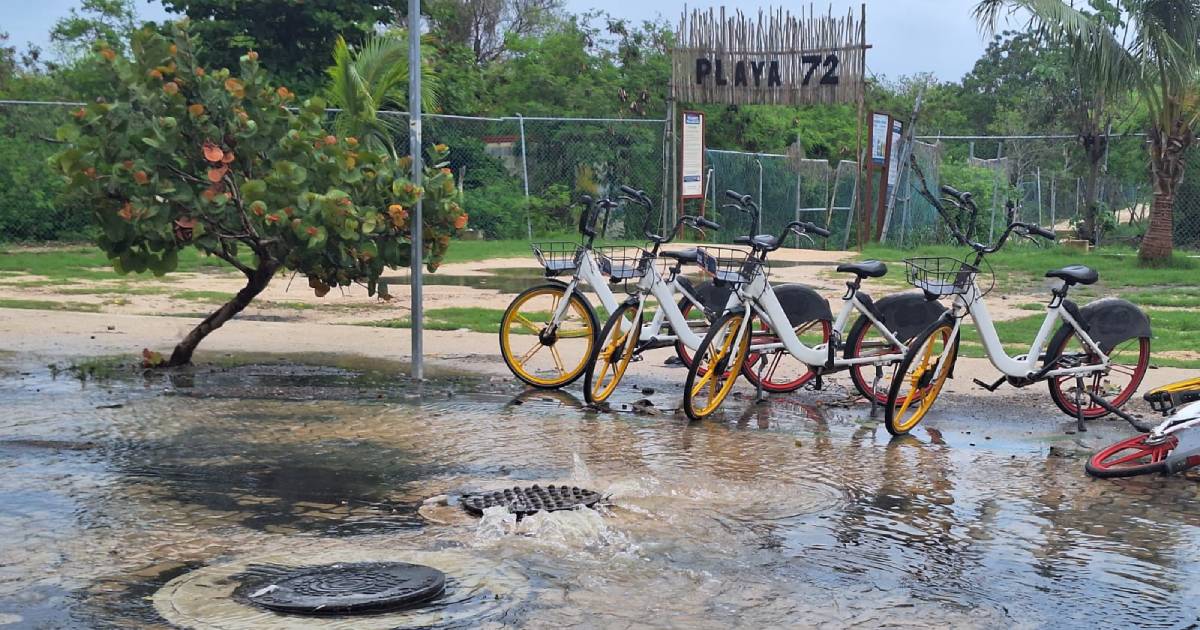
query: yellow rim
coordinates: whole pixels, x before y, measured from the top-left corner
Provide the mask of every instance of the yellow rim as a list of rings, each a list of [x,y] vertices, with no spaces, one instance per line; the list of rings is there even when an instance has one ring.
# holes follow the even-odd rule
[[[520,295],[507,312],[501,323],[501,350],[510,368],[525,381],[542,387],[554,387],[570,382],[579,376],[586,367],[592,351],[595,331],[585,305],[578,297],[573,295],[569,298],[568,309],[559,325],[557,337],[554,343],[545,346],[538,335],[550,325],[549,319],[556,310],[565,293],[561,288],[545,287]],[[587,344],[577,363],[571,367],[566,364],[571,358],[564,359],[557,343],[561,339],[587,339]],[[551,375],[543,375],[527,366],[533,358],[549,355],[552,366]],[[546,296],[552,297],[548,312],[524,312],[523,308],[536,298]],[[513,346],[524,349],[519,355],[513,350]]]
[[[920,352],[920,357],[909,366],[910,372],[897,377],[908,381],[910,388],[904,399],[897,401],[898,407],[894,412],[892,426],[897,433],[906,433],[918,424],[935,402],[950,371],[948,366],[940,371],[935,382],[929,384],[924,388],[919,388],[918,384],[927,372],[938,369],[940,356],[951,341],[950,334],[952,330],[950,326],[944,326],[935,330],[927,339]],[[941,348],[935,351],[938,339],[942,340]],[[904,417],[911,410],[912,416]]]
[[[634,353],[642,326],[634,320],[641,318],[631,317],[627,321],[629,329],[623,332],[621,325],[614,325],[610,331],[611,341],[607,338],[602,340],[599,355],[591,367],[593,371],[592,389],[591,393],[593,402],[602,402],[610,396],[622,379]],[[626,313],[637,314],[635,309],[623,309],[619,314],[623,319]],[[606,383],[604,379],[611,373],[611,379]],[[596,372],[597,367],[601,368]]]
[[[697,364],[692,368],[697,371],[701,365],[710,366],[699,379],[695,380],[687,398],[687,403],[696,416],[707,416],[717,409],[733,388],[749,350],[750,334],[741,334],[733,361],[727,363],[727,369],[723,372],[711,368],[719,364],[732,351],[737,333],[741,326],[743,316],[735,315],[726,320],[725,325],[726,330],[720,346],[713,355],[713,343],[706,350],[706,354],[712,354],[712,358],[697,357]],[[695,405],[696,397],[707,388],[709,392],[708,404],[698,409]]]

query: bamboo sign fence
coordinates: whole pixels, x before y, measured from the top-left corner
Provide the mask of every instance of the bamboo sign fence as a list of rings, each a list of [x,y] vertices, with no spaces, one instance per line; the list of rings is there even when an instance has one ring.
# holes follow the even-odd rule
[[[858,19],[851,10],[842,19],[830,14],[817,15],[811,5],[797,17],[781,9],[759,12],[756,20],[739,11],[727,16],[724,8],[685,12],[681,19],[678,44],[672,51],[672,95],[677,101],[690,103],[757,104],[857,103],[864,88],[865,60],[865,10]]]

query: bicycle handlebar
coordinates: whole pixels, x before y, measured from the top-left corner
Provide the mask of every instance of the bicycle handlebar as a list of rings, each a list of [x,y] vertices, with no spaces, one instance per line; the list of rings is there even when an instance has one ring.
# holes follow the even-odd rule
[[[920,183],[918,191],[938,212],[957,241],[964,246],[972,248],[979,257],[999,251],[1013,232],[1019,229],[1029,234],[1033,234],[1051,240],[1055,239],[1054,232],[1035,224],[1011,220],[1009,224],[996,242],[990,246],[971,240],[963,233],[955,220],[950,215],[940,201],[930,192],[923,172],[914,156],[910,158],[910,164]],[[969,210],[972,224],[979,211],[970,192],[961,192],[950,186],[944,184],[940,190],[952,199],[962,208]],[[1008,217],[1012,217],[1015,209],[1009,205]]]

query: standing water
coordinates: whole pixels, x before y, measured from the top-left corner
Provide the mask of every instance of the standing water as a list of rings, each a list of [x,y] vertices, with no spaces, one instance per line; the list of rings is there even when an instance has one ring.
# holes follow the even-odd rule
[[[436,379],[418,388],[389,376],[287,364],[198,369],[177,375],[86,383],[12,361],[0,375],[0,468],[0,626],[293,627],[501,626],[935,626],[940,627],[1187,626],[1200,620],[1200,524],[1194,480],[1156,477],[1115,483],[1089,480],[1076,457],[1056,457],[1029,427],[986,435],[998,420],[965,414],[893,442],[861,406],[838,405],[835,394],[798,393],[755,406],[732,400],[724,417],[692,425],[677,416],[588,412],[571,393],[520,392],[507,383],[459,376]],[[355,619],[287,617],[256,608],[236,595],[241,584],[263,584],[292,566],[361,560],[426,563],[448,573],[446,594],[423,609]],[[609,496],[606,507],[516,518],[494,510],[472,518],[454,504],[463,493],[532,484],[585,485]],[[654,402],[671,407],[671,394],[659,393]]]

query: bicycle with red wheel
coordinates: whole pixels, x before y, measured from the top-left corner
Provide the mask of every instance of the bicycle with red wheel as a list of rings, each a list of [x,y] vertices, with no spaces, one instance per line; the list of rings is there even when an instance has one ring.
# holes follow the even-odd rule
[[[1170,384],[1150,391],[1144,397],[1154,410],[1163,414],[1167,418],[1156,426],[1147,426],[1115,407],[1108,410],[1136,427],[1142,434],[1121,440],[1099,450],[1085,463],[1085,469],[1090,475],[1101,478],[1121,478],[1155,473],[1168,474],[1178,473],[1200,465],[1200,430],[1196,430],[1200,425],[1200,377]],[[1107,406],[1107,402],[1102,399],[1095,399],[1096,404]]]
[[[936,208],[957,241],[974,252],[971,261],[947,257],[906,259],[908,281],[928,295],[952,299],[952,308],[912,341],[892,380],[885,412],[885,426],[892,435],[906,434],[918,424],[934,404],[953,368],[958,352],[960,327],[968,315],[975,324],[988,360],[1004,375],[993,383],[974,382],[991,392],[1006,383],[1019,388],[1046,381],[1052,399],[1064,413],[1077,418],[1079,431],[1087,431],[1083,421],[1103,416],[1127,402],[1138,388],[1149,366],[1151,328],[1147,314],[1130,302],[1116,298],[1104,298],[1080,307],[1067,298],[1072,287],[1097,283],[1098,272],[1084,265],[1071,265],[1045,272],[1054,281],[1044,320],[1026,353],[1011,357],[998,335],[984,298],[994,285],[994,276],[986,264],[986,257],[1001,250],[1012,235],[1054,240],[1054,233],[1037,225],[1016,220],[1014,205],[1007,204],[1007,227],[993,245],[973,241],[960,228],[954,217],[968,217],[965,225],[973,227],[978,210],[970,194],[942,185],[943,200],[931,194],[919,165],[913,159],[912,168],[920,183],[918,191]]]

